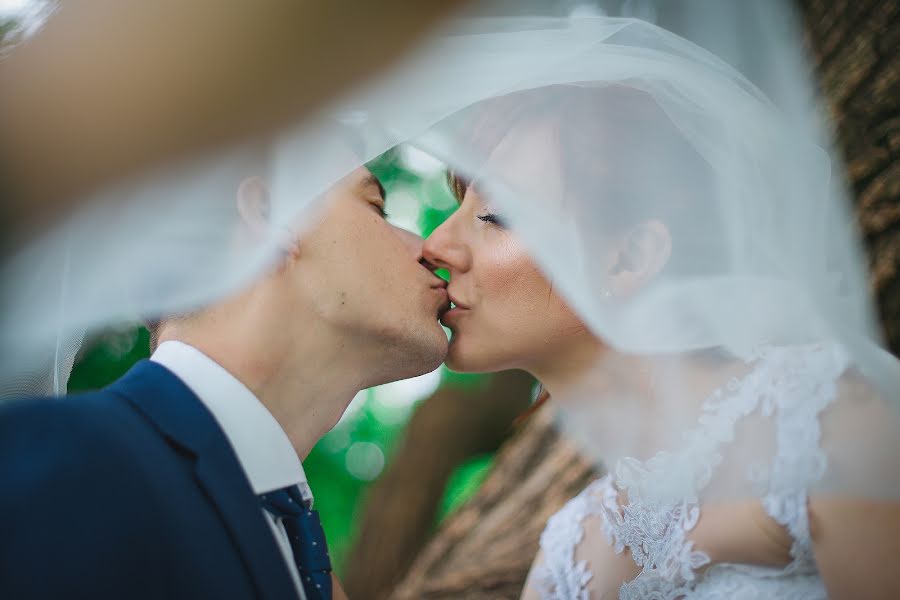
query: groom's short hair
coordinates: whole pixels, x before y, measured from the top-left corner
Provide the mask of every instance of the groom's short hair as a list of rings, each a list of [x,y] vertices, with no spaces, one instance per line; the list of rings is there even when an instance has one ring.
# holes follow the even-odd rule
[[[180,313],[173,315],[167,316],[145,321],[145,326],[149,334],[149,350],[151,354],[158,348],[160,341],[160,336],[162,329],[166,323],[171,321],[189,318],[190,313]]]
[[[154,320],[152,321],[147,321],[145,325],[149,333],[149,349],[150,355],[154,353],[159,344],[159,334],[162,321],[160,320]]]
[[[359,130],[347,122],[335,119],[330,122],[330,133],[356,157],[362,160],[366,151],[366,140]],[[149,347],[151,355],[159,345],[161,331],[166,323],[175,320],[183,320],[188,318],[193,314],[187,311],[145,320],[145,326],[149,333]],[[260,171],[274,150],[270,145],[260,142],[249,147],[250,152],[259,163]],[[378,185],[384,195],[384,191],[379,181]]]

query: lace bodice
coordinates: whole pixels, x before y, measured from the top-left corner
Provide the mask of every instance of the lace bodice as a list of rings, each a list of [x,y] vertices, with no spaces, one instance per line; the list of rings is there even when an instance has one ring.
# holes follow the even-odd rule
[[[592,569],[601,568],[592,558],[587,538],[597,538],[620,557],[628,549],[638,575],[620,586],[620,599],[720,599],[766,598],[815,599],[827,597],[813,558],[807,511],[807,490],[824,475],[827,460],[819,444],[821,411],[835,398],[837,381],[847,367],[845,354],[835,346],[774,349],[764,352],[750,373],[715,392],[705,403],[697,427],[685,434],[683,447],[671,452],[660,452],[645,462],[624,458],[611,473],[591,484],[549,520],[540,540],[544,558],[531,577],[543,600],[591,600]],[[688,538],[701,516],[700,492],[708,485],[740,421],[753,413],[771,421],[776,442],[770,462],[748,468],[747,478],[759,492],[760,503],[767,514],[788,531],[792,539],[791,562],[783,568],[723,563],[708,566],[711,559]],[[652,493],[653,482],[679,472],[680,495],[660,495]]]

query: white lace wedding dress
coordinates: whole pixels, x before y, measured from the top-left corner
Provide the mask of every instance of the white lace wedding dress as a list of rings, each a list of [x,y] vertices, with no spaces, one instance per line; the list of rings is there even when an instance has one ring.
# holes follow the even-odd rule
[[[589,600],[600,595],[591,596],[592,571],[603,567],[575,550],[602,535],[618,555],[628,548],[641,573],[620,587],[619,598],[626,599],[818,599],[827,597],[814,560],[807,511],[807,490],[826,470],[826,457],[820,446],[819,415],[836,397],[837,382],[847,366],[844,352],[833,346],[814,347],[770,350],[764,353],[747,376],[732,380],[705,402],[699,425],[685,436],[684,446],[673,452],[660,453],[644,463],[623,459],[612,473],[592,483],[549,520],[540,541],[544,559],[531,576],[543,600]],[[785,568],[719,563],[701,570],[711,560],[688,539],[704,508],[696,497],[709,482],[727,444],[734,440],[736,426],[753,413],[772,420],[777,445],[771,463],[751,469],[747,476],[763,482],[759,495],[762,506],[773,519],[784,526],[792,537],[791,562]],[[647,483],[687,464],[696,465],[695,492],[675,501],[658,502],[646,497]],[[620,490],[627,492],[628,504],[620,505]]]

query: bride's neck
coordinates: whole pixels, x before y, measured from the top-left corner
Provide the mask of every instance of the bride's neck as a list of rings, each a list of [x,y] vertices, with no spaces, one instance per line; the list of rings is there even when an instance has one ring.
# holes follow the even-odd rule
[[[550,395],[563,401],[566,396],[627,399],[651,405],[661,400],[672,401],[672,390],[677,389],[677,400],[686,404],[683,408],[688,409],[691,402],[696,402],[698,408],[707,396],[731,378],[743,375],[748,369],[748,364],[711,352],[700,351],[687,353],[643,355],[622,353],[607,346],[592,336],[589,341],[580,340],[563,351],[554,352],[552,357],[530,370]]]
[[[550,349],[526,368],[541,384],[545,390],[551,394],[565,390],[577,382],[581,381],[590,374],[594,367],[601,363],[610,351],[599,339],[585,331],[569,339],[567,343]]]

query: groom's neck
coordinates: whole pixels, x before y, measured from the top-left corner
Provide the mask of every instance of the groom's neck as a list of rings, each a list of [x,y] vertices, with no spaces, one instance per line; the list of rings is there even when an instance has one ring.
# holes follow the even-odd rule
[[[359,377],[365,370],[364,358],[355,361],[345,342],[322,330],[312,320],[303,335],[286,335],[283,330],[267,329],[251,322],[242,328],[241,322],[224,323],[214,318],[183,325],[163,335],[163,339],[175,339],[192,345],[216,362],[246,386],[266,407],[285,431],[300,458],[304,459],[321,437],[333,427],[357,392],[367,386]]]

